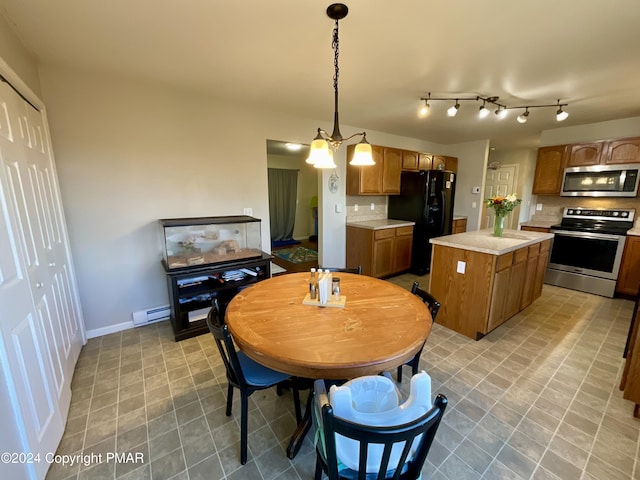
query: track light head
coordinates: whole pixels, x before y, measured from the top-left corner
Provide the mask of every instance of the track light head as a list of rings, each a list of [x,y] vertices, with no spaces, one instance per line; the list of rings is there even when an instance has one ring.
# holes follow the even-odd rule
[[[479,109],[479,113],[478,114],[480,119],[485,118],[489,115],[490,111],[486,108],[485,103],[484,101],[483,104]]]
[[[523,124],[527,122],[528,118],[527,118],[529,114],[528,107],[526,107],[525,110],[525,112],[517,117],[517,120],[518,122]]]
[[[460,109],[460,103],[459,105],[457,98],[456,101],[455,105],[454,105],[447,110],[447,112],[448,116],[453,117],[455,117],[458,112],[459,107]]]
[[[567,118],[568,118],[569,114],[563,110],[562,111],[562,107],[557,111],[556,115],[556,119],[558,122],[563,121]]]
[[[430,106],[428,102],[428,99],[424,99],[424,104],[419,111],[419,116],[421,117],[425,117],[429,115],[430,111]]]
[[[498,107],[498,108],[495,112],[496,117],[501,120],[507,117],[508,112],[506,108]]]

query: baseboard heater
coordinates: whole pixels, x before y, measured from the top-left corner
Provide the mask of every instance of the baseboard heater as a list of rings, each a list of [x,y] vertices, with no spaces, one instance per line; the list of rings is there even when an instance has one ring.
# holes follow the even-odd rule
[[[133,322],[135,327],[142,326],[168,319],[170,318],[170,309],[169,305],[164,305],[144,310],[133,312]]]

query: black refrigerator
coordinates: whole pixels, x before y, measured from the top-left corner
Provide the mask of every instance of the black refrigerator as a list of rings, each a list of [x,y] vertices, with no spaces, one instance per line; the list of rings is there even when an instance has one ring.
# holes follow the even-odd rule
[[[455,190],[455,172],[440,170],[430,170],[415,172],[401,172],[401,191],[400,195],[389,196],[388,215],[389,219],[409,220],[415,222],[413,238],[411,272],[417,275],[422,275],[430,272],[431,250],[430,238],[451,234],[452,230],[454,196]]]

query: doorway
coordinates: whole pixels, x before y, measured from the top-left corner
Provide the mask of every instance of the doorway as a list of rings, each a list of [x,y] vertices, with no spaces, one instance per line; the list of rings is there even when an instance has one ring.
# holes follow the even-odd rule
[[[511,164],[507,165],[500,165],[496,168],[488,168],[485,181],[485,198],[491,198],[497,195],[505,196],[514,193],[517,184],[518,168],[518,164]],[[495,215],[492,209],[490,212],[486,207],[486,205],[483,201],[483,211],[481,228],[493,228],[495,223]],[[517,229],[520,207],[518,205],[505,219],[505,228],[510,229]]]
[[[293,217],[293,228],[289,239],[281,240],[278,232],[274,238],[274,230],[271,231],[271,250],[274,255],[273,263],[289,272],[302,271],[308,271],[310,267],[317,267],[318,237],[318,170],[306,162],[309,152],[309,146],[274,140],[267,140],[267,167],[271,173],[267,176],[272,177],[275,170],[292,172],[296,170],[297,180],[295,187],[297,191],[291,201],[296,205],[282,207],[282,192],[273,191],[281,188],[270,180],[268,185],[270,202],[270,217],[276,216],[280,218]],[[288,214],[279,210],[291,208],[296,212]],[[281,199],[277,202],[271,200],[275,197]],[[282,256],[278,257],[277,250]],[[269,221],[273,224],[273,217]],[[276,211],[272,212],[275,207]]]

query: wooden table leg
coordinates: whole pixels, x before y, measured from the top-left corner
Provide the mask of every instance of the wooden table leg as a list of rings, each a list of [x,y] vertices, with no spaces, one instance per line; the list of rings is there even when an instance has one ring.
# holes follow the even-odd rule
[[[304,439],[312,424],[312,418],[311,414],[312,410],[313,388],[311,388],[307,401],[305,411],[302,420],[298,425],[287,447],[287,457],[292,460],[297,454],[304,440]]]

